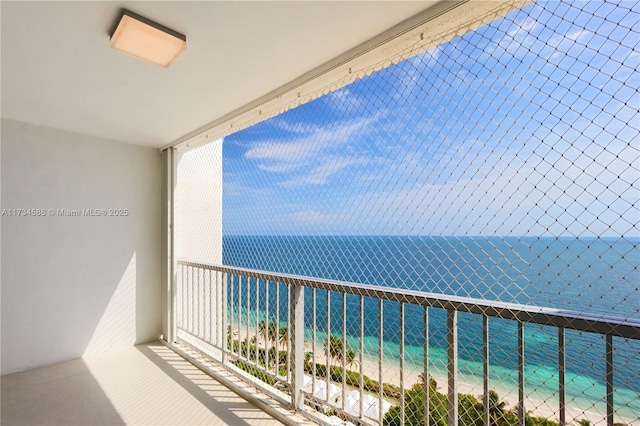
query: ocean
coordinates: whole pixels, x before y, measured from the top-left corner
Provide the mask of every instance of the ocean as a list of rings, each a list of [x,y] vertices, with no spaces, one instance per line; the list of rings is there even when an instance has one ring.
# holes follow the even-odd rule
[[[453,237],[346,236],[224,236],[223,241],[223,261],[225,265],[336,280],[476,298],[612,315],[627,318],[640,318],[640,240],[617,238]],[[604,338],[598,335],[567,330],[567,401],[587,410],[603,411],[606,397]],[[526,390],[552,406],[558,405],[553,396],[557,389],[557,328],[545,326],[525,325]],[[615,338],[614,343],[614,402],[619,415],[640,421],[640,342]],[[517,324],[513,321],[491,318],[490,323],[490,380],[504,388],[514,388],[517,383]],[[461,380],[479,383],[482,379],[482,319],[479,315],[459,314],[459,365]],[[421,370],[423,361],[423,315],[421,307],[408,304],[405,309],[405,357],[408,368]],[[433,308],[430,312],[429,338],[430,368],[444,376],[447,354],[446,311]],[[397,365],[399,354],[399,305],[394,302],[384,302],[384,361]],[[377,357],[378,340],[378,302],[365,297],[365,355],[372,358]],[[347,338],[351,347],[357,350],[359,333],[358,298],[348,295],[346,320]],[[317,291],[317,334],[323,337],[327,327],[325,291]],[[334,333],[342,330],[342,299],[335,294],[332,298],[330,328]],[[311,294],[309,290],[305,295],[306,335],[311,336]],[[275,292],[270,292],[269,303],[275,307]],[[280,311],[285,312],[282,297]]]

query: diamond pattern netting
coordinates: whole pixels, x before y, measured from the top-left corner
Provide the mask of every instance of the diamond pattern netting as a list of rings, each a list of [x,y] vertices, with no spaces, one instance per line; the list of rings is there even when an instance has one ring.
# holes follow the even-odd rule
[[[631,320],[640,319],[640,69],[640,5],[636,2],[537,2],[424,52],[429,40],[416,41],[415,46],[383,62],[394,65],[353,71],[308,102],[263,114],[272,117],[223,138],[223,264],[231,266],[486,300],[540,306]],[[384,302],[384,323],[378,323],[378,299],[364,298],[364,320],[360,319],[356,296],[347,296],[347,312],[342,311],[340,288],[336,287],[327,311],[325,290],[317,291],[315,362],[326,365],[326,328],[341,339],[345,314],[348,347],[359,355],[362,338],[364,370],[373,382],[378,381],[379,332],[384,331],[384,381],[394,385],[382,393],[391,406],[384,421],[395,425],[402,416],[409,425],[424,419],[424,391],[418,385],[423,366],[425,325],[422,306],[405,304],[404,327],[400,333],[398,302]],[[594,330],[566,332],[566,392],[567,420],[606,424],[606,338]],[[558,328],[551,324],[525,324],[523,350],[527,421],[559,420],[558,395]],[[518,415],[518,322],[489,318],[489,379],[498,396],[492,396],[490,416],[494,424],[511,424]],[[470,425],[483,416],[483,316],[461,313],[458,318],[459,421]],[[640,422],[640,373],[637,362],[640,352],[639,335],[634,339],[613,338],[615,421],[631,424]],[[446,420],[447,358],[450,344],[446,310],[431,308],[429,315],[429,368],[433,384],[432,402],[431,413],[432,425]],[[405,402],[397,399],[400,385],[399,353],[403,343]],[[272,285],[269,314],[260,311],[257,316],[275,322],[275,291]],[[305,326],[312,327],[310,289],[306,293]],[[250,296],[250,305],[264,306],[257,291]],[[281,307],[279,321],[286,326],[286,303]],[[318,378],[326,380],[330,374],[324,368]],[[240,318],[256,316],[241,309]],[[203,160],[193,167],[208,167]]]

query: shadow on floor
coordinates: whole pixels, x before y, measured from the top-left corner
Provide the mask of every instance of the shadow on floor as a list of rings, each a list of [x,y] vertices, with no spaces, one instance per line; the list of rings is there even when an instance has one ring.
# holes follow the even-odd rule
[[[233,392],[207,375],[167,347],[161,343],[157,342],[149,344],[138,346],[136,348],[171,378],[205,406],[215,413],[225,425],[252,425],[281,424],[280,422],[272,418],[257,407],[243,399]]]
[[[264,426],[282,424],[261,410],[243,399],[198,369],[161,343],[155,342],[117,351],[90,355],[80,359],[9,375],[1,376],[1,425],[213,425]]]
[[[1,407],[0,424],[5,425],[125,425],[124,421],[115,409],[83,359],[77,359],[68,362],[2,376],[1,381]]]

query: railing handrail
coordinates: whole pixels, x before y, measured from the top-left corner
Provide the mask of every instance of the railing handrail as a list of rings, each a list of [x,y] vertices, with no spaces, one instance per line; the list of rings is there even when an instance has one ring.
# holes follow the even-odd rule
[[[622,317],[561,309],[518,304],[412,290],[301,276],[228,266],[178,260],[179,265],[205,269],[294,285],[333,291],[425,306],[477,314],[482,314],[486,316],[565,328],[617,337],[640,340],[640,319]]]

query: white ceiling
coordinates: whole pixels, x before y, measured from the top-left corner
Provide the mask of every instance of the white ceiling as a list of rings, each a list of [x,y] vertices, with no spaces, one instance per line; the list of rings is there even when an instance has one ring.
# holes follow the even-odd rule
[[[260,97],[427,8],[435,2],[361,1],[240,2],[236,1],[180,2],[149,1],[135,2],[15,2],[1,1],[1,112],[3,117],[140,145],[160,147]],[[122,6],[187,35],[188,49],[167,69],[132,58],[109,48],[109,31]]]

